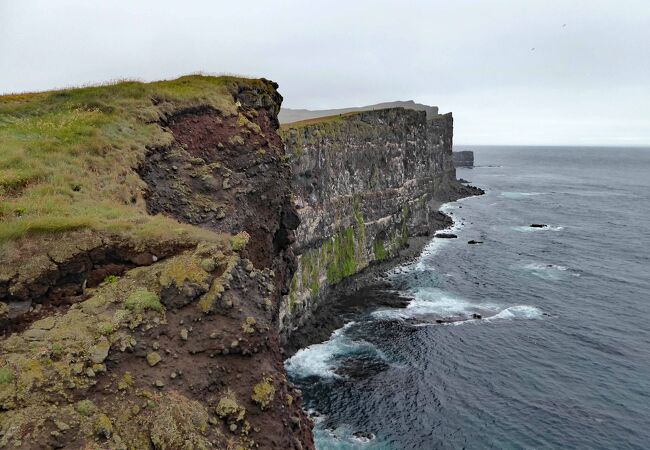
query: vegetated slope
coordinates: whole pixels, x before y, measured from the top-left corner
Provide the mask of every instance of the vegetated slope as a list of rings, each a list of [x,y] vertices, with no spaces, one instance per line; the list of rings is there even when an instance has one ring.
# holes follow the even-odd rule
[[[36,448],[57,447],[110,448],[311,448],[311,426],[299,407],[299,394],[286,383],[277,336],[277,312],[282,292],[286,292],[296,262],[289,247],[298,221],[290,199],[290,171],[276,127],[281,98],[273,82],[225,77],[191,76],[157,83],[125,82],[106,86],[0,97],[0,322],[4,335],[0,343],[0,447]]]
[[[289,123],[328,116],[339,115],[354,112],[368,111],[402,107],[406,109],[410,109],[418,111],[425,111],[428,119],[438,115],[438,107],[421,104],[411,101],[405,101],[385,102],[366,106],[345,108],[324,110],[316,110],[298,109],[282,108],[278,116],[280,123],[284,124]]]

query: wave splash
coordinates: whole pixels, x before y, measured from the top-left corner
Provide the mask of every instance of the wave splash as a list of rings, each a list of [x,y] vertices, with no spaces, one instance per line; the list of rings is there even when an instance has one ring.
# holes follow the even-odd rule
[[[530,232],[549,231],[553,231],[558,232],[564,230],[564,226],[551,226],[547,225],[543,227],[520,226],[515,226],[511,228],[514,230],[520,232]]]
[[[346,357],[365,354],[386,361],[385,355],[371,343],[363,340],[355,340],[346,335],[346,331],[357,323],[353,321],[332,333],[331,338],[322,343],[312,345],[298,351],[290,358],[285,361],[285,369],[291,376],[299,378],[317,377],[322,378],[342,378],[336,372],[338,360]]]

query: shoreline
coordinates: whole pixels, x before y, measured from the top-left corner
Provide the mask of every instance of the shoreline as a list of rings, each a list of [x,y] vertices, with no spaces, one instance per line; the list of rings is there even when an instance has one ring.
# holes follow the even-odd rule
[[[394,286],[387,272],[397,267],[417,260],[425,249],[435,238],[436,232],[452,228],[456,223],[451,216],[441,211],[445,205],[469,198],[485,195],[484,189],[468,186],[475,194],[462,195],[439,204],[437,210],[446,219],[435,224],[430,235],[409,237],[407,246],[401,249],[395,257],[384,261],[375,261],[363,270],[330,287],[330,291],[326,299],[312,313],[309,319],[291,333],[282,347],[283,356],[285,360],[291,357],[298,351],[311,345],[323,342],[330,338],[333,332],[341,328],[351,321],[353,316],[373,306],[385,306],[397,308],[405,308],[411,300],[390,289]]]

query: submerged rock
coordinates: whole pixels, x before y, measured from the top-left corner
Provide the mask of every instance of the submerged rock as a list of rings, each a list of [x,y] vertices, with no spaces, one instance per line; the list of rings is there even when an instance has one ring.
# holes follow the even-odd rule
[[[450,233],[436,233],[434,237],[436,238],[453,239],[457,238],[458,237],[456,234]]]
[[[534,223],[529,226],[532,228],[545,228],[549,225],[544,224]]]

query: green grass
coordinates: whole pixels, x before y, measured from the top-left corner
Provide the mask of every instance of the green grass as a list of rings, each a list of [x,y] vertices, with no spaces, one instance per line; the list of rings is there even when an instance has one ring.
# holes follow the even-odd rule
[[[294,128],[300,128],[322,123],[335,122],[342,121],[346,117],[354,116],[359,114],[359,112],[348,112],[350,113],[339,114],[308,119],[303,120],[289,123],[282,124],[281,127],[282,130]]]
[[[124,305],[126,309],[133,311],[137,313],[141,313],[147,310],[151,310],[159,312],[163,310],[163,307],[158,296],[156,294],[144,289],[138,289],[129,295],[124,302]]]
[[[160,126],[159,121],[164,115],[184,108],[201,105],[209,106],[229,116],[238,113],[231,93],[241,84],[265,86],[261,80],[245,80],[232,77],[213,77],[194,75],[173,80],[150,83],[130,81],[107,85],[38,93],[0,96],[0,244],[36,233],[52,233],[82,229],[92,229],[125,236],[132,239],[170,237],[197,232],[194,227],[182,225],[168,218],[148,216],[142,195],[145,185],[134,170],[144,159],[147,149],[166,146],[172,142],[172,136]]]
[[[0,368],[0,385],[5,384],[9,384],[13,379],[13,375],[10,369],[3,367],[4,368]]]

